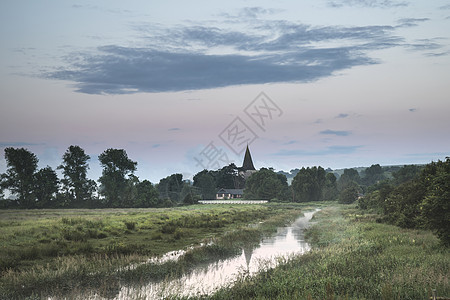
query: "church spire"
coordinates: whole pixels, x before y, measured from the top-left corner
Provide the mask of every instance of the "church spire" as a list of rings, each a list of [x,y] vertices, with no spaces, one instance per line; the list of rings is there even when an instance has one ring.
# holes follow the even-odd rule
[[[253,164],[251,156],[248,145],[247,146],[245,154],[242,169],[245,171],[252,170],[256,170]]]

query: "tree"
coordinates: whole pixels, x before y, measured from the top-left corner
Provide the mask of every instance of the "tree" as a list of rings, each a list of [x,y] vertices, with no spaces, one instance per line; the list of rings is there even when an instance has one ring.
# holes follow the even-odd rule
[[[161,199],[169,199],[173,202],[180,202],[184,199],[180,199],[180,194],[182,190],[183,187],[182,174],[173,174],[169,176],[160,180],[160,181],[157,188],[158,188],[159,195]]]
[[[364,177],[362,178],[362,182],[367,186],[369,186],[381,181],[385,179],[384,172],[382,168],[379,164],[374,164],[364,170]]]
[[[397,171],[393,173],[394,181],[395,184],[398,185],[411,180],[416,179],[420,175],[421,167],[414,165],[405,165]]]
[[[4,191],[6,178],[6,174],[0,174],[0,199],[3,199],[4,195]]]
[[[199,194],[197,192],[198,189],[196,187],[188,185],[189,184],[184,184],[182,190],[180,194],[180,198],[181,198],[184,205],[188,205],[197,204],[199,199],[200,201],[201,199],[201,198]]]
[[[121,149],[115,149],[111,148],[106,150],[98,157],[101,165],[103,168],[102,175],[99,179],[100,185],[100,193],[105,197],[105,201],[108,206],[119,207],[124,206],[126,197],[127,180],[126,176],[133,174],[136,170],[137,163],[129,159],[125,150]]]
[[[352,169],[344,169],[344,172],[340,177],[337,184],[338,190],[341,191],[350,186],[354,186],[355,184],[359,186],[361,180],[359,174],[357,170],[350,168]]]
[[[427,195],[423,200],[420,208],[422,212],[426,226],[435,232],[442,243],[446,246],[450,246],[450,158],[447,157],[445,162],[440,161],[427,165],[422,176],[423,181],[428,184],[427,188],[428,192]]]
[[[138,183],[136,187],[137,189],[137,198],[135,202],[135,206],[138,207],[156,207],[158,204],[158,193],[151,182],[147,180],[143,180],[142,182]]]
[[[35,206],[35,198],[33,194],[35,186],[35,174],[37,169],[38,159],[35,154],[32,153],[26,149],[22,148],[15,148],[9,147],[5,149],[5,158],[7,162],[7,170],[4,176],[4,181],[3,186],[8,189],[13,194],[18,195],[18,202],[20,206],[30,208]]]
[[[51,167],[47,166],[47,167],[40,169],[35,175],[35,183],[34,192],[37,202],[37,207],[46,207],[51,206],[52,202],[54,202],[56,195],[58,191],[58,187],[59,181],[56,173]]]
[[[339,199],[338,202],[344,204],[350,204],[356,201],[358,197],[358,190],[356,186],[352,185],[347,187],[343,190],[341,192],[339,195]]]
[[[126,181],[126,186],[125,195],[121,206],[124,207],[137,207],[137,203],[136,203],[138,196],[138,190],[137,186],[138,186],[140,182],[138,177],[132,174],[131,173]]]
[[[197,187],[201,190],[203,199],[215,199],[216,194],[217,190],[215,181],[213,175],[211,175],[210,171],[206,170],[203,170],[195,175],[193,178],[193,186]]]
[[[243,188],[244,183],[244,179],[243,178],[239,176],[239,169],[233,162],[231,165],[225,166],[219,170],[215,172],[214,171],[215,176],[216,186],[217,188],[234,189]]]
[[[244,198],[249,199],[253,199],[270,200],[275,199],[282,200],[286,200],[288,192],[288,188],[286,176],[281,174],[276,174],[273,170],[262,168],[260,170],[253,174],[246,180],[244,192]]]
[[[293,179],[292,186],[294,193],[295,197],[295,201],[299,202],[318,201],[322,200],[322,190],[324,186],[326,181],[325,177],[326,171],[321,167],[315,167],[309,168],[302,168]]]
[[[90,158],[81,147],[71,145],[66,151],[63,156],[63,163],[57,168],[62,170],[64,178],[61,182],[62,182],[68,198],[68,202],[72,205],[78,207],[86,206],[85,202],[92,199],[92,195],[95,191],[96,185],[95,181],[87,179],[87,172],[89,168],[88,161]]]
[[[323,188],[322,195],[322,199],[325,201],[335,201],[338,196],[337,185],[337,181],[336,176],[332,173],[327,173],[325,177],[325,185]]]
[[[420,204],[425,196],[426,194],[426,186],[419,180],[412,180],[404,183],[394,188],[386,198],[384,204],[384,213],[388,221],[391,223],[404,228],[418,228],[423,226],[423,222],[420,211]]]

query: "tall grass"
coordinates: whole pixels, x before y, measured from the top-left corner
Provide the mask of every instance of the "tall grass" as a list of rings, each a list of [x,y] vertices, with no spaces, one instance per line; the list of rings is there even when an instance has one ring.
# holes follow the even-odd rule
[[[322,210],[315,219],[318,223],[308,231],[308,236],[314,247],[312,251],[304,255],[293,258],[276,268],[250,278],[244,276],[230,287],[221,290],[211,296],[199,297],[203,299],[429,299],[434,288],[439,296],[450,296],[449,272],[450,268],[450,253],[448,248],[442,248],[436,238],[430,232],[400,229],[394,226],[376,223],[373,215],[361,215],[357,210],[331,207]]]
[[[26,297],[43,297],[47,295],[57,295],[74,297],[82,291],[92,289],[104,293],[113,293],[120,284],[134,284],[151,280],[163,279],[169,276],[180,276],[191,269],[197,264],[231,256],[237,254],[241,241],[251,239],[256,241],[276,228],[276,224],[280,224],[300,214],[298,209],[275,208],[268,206],[249,205],[203,206],[184,208],[151,210],[102,210],[88,211],[88,215],[81,215],[87,210],[71,210],[58,212],[49,210],[46,218],[45,211],[19,211],[16,220],[8,215],[0,225],[0,299],[22,299]],[[176,262],[169,262],[162,264],[145,263],[150,256],[158,255],[213,239],[215,244],[196,248]],[[265,226],[248,228],[249,223],[261,224]],[[130,265],[136,265],[136,268],[125,268]],[[107,286],[116,287],[111,290]]]

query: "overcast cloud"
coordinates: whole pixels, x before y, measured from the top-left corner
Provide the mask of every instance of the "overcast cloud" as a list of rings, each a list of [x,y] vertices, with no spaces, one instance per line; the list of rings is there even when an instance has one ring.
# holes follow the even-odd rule
[[[115,45],[98,46],[96,53],[79,51],[71,53],[66,60],[67,65],[45,73],[46,77],[52,79],[67,80],[75,83],[76,91],[91,94],[124,94],[140,92],[160,92],[207,89],[237,85],[291,82],[309,82],[332,75],[337,71],[344,70],[352,67],[378,63],[370,56],[369,51],[405,45],[404,40],[395,34],[395,26],[363,26],[353,27],[331,26],[319,27],[298,23],[276,20],[259,21],[251,30],[240,31],[233,29],[219,27],[222,23],[212,26],[208,25],[178,26],[163,28],[149,25],[136,27],[148,46],[142,47],[131,47]],[[436,41],[422,41],[408,46],[412,49],[436,49]],[[263,9],[252,8],[243,10],[245,14],[253,17]],[[411,26],[423,19],[407,19],[399,23]]]

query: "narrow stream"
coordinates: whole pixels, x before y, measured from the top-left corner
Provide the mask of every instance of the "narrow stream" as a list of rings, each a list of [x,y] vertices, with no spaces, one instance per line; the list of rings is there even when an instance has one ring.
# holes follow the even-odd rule
[[[278,228],[276,235],[262,240],[260,244],[256,248],[248,247],[244,247],[240,256],[220,261],[198,268],[178,279],[167,281],[146,284],[136,288],[128,287],[122,287],[115,299],[129,299],[129,297],[139,297],[139,299],[158,299],[166,297],[170,295],[190,296],[206,294],[212,294],[216,290],[230,284],[244,274],[250,276],[255,274],[262,270],[275,267],[279,263],[280,259],[295,255],[302,254],[310,250],[310,246],[304,239],[304,229],[308,227],[311,219],[315,211],[307,212],[296,220],[290,226]]]

